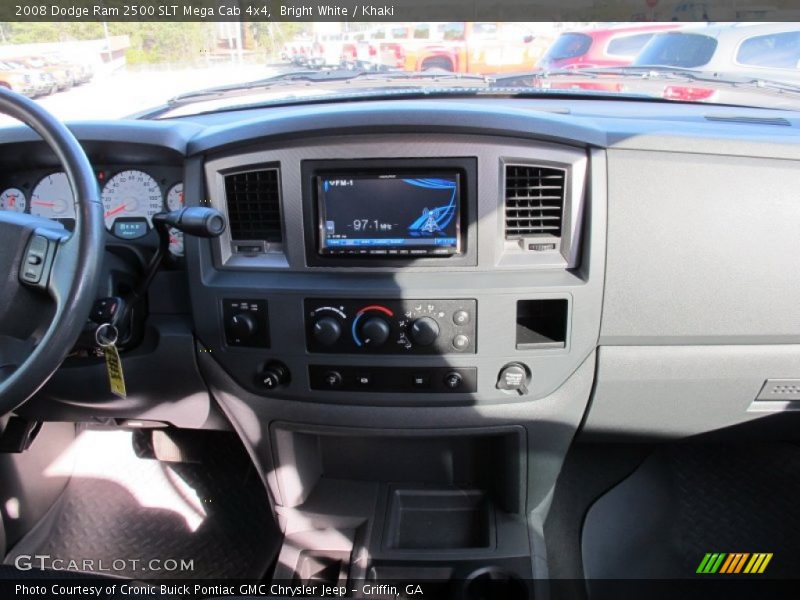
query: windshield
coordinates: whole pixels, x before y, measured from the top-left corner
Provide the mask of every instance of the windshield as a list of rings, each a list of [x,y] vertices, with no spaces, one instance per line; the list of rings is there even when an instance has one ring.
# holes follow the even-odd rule
[[[800,23],[679,23],[696,3],[682,3],[673,8],[656,6],[642,22],[302,22],[116,22],[56,23],[26,22],[0,23],[0,84],[37,100],[61,119],[144,118],[171,118],[209,112],[288,103],[347,102],[369,98],[402,98],[410,95],[557,96],[600,98],[630,97],[655,101],[702,102],[774,108],[800,109]]]

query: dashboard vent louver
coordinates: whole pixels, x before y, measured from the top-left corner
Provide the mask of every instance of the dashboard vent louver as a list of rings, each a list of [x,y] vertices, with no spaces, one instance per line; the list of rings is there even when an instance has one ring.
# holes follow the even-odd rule
[[[731,116],[718,116],[706,115],[706,120],[714,122],[739,123],[744,124],[766,125],[781,126],[792,126],[792,124],[789,120],[782,117],[762,117],[740,116],[735,115]]]
[[[562,169],[530,165],[505,165],[505,239],[512,240],[543,235],[561,237],[564,205],[566,172]]]
[[[235,241],[264,241],[270,243],[281,243],[282,237],[280,206],[279,173],[278,168],[266,168],[230,174],[225,176],[225,190],[231,239]]]

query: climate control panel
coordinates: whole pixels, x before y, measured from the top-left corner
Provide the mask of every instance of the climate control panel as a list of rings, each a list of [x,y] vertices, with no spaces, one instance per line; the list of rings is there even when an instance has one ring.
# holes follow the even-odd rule
[[[366,301],[361,299],[314,299],[305,299],[306,338],[308,351],[316,353],[349,354],[475,354],[477,346],[476,333],[477,308],[475,299],[399,300]]]

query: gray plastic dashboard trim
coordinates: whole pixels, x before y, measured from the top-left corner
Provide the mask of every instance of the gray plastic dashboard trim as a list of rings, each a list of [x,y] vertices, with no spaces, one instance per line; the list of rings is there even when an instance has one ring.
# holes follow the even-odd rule
[[[205,177],[211,206],[225,212],[224,175],[253,166],[279,164],[284,232],[304,232],[304,205],[301,164],[305,160],[340,160],[466,157],[477,157],[477,212],[477,270],[548,267],[561,269],[576,266],[581,240],[576,221],[583,213],[588,162],[586,151],[567,146],[484,136],[427,134],[398,134],[394,135],[358,135],[308,139],[280,146],[266,143],[259,150],[210,159],[205,164]],[[560,251],[518,254],[510,253],[503,244],[504,197],[498,183],[503,181],[503,167],[508,162],[550,165],[565,169],[568,174],[568,192],[565,202],[565,233]],[[288,268],[295,272],[304,272],[325,270],[354,272],[475,271],[475,266],[454,264],[446,259],[430,259],[401,267],[308,267],[303,235],[287,235],[284,244]],[[230,236],[224,233],[214,245],[215,264],[220,268],[243,269],[263,269],[280,267],[270,255],[250,257],[230,254]]]
[[[696,435],[717,430],[730,429],[746,423],[769,417],[773,413],[753,404],[766,380],[771,377],[791,378],[800,376],[800,345],[695,345],[691,346],[601,346],[598,351],[594,393],[581,432],[582,439],[613,439],[638,438],[665,439]]]
[[[800,304],[797,292],[797,258],[800,252],[797,182],[800,162],[756,157],[712,156],[612,149],[608,151],[608,226],[606,283],[600,345],[800,344]]]
[[[208,128],[189,143],[188,154],[197,154],[274,137],[288,137],[295,140],[300,137],[335,136],[345,133],[390,133],[413,132],[477,134],[556,141],[581,145],[606,146],[607,132],[595,125],[578,125],[570,115],[546,113],[539,115],[506,103],[498,104],[494,111],[487,106],[466,101],[420,101],[385,101],[315,105],[300,105],[270,110],[268,119],[262,115],[228,124]]]
[[[185,155],[189,140],[205,129],[200,125],[188,122],[172,121],[152,121],[110,120],[108,121],[74,121],[68,123],[68,127],[81,142],[94,141],[98,142],[152,145],[171,149]],[[13,126],[0,129],[0,138],[3,144],[42,141],[35,132],[25,126]]]
[[[399,100],[299,105],[195,116],[186,119],[193,122],[210,124],[188,144],[189,154],[200,154],[261,143],[268,138],[283,141],[307,137],[363,133],[390,133],[429,132],[492,135],[576,145],[719,155],[794,158],[797,154],[799,113],[795,111],[696,104],[595,100],[553,99],[516,99],[479,98],[454,100],[433,98],[429,100]],[[706,120],[707,115],[726,118],[779,116],[791,122],[790,128]]]

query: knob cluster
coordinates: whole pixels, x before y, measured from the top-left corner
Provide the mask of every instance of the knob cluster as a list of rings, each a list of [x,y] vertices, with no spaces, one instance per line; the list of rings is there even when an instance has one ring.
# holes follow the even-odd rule
[[[392,323],[382,315],[366,313],[358,322],[354,330],[356,342],[365,347],[380,347],[389,341],[392,331]],[[342,320],[334,316],[322,316],[314,321],[312,327],[312,334],[316,342],[327,347],[332,347],[339,341],[343,332],[343,325]],[[436,341],[440,333],[440,327],[436,320],[430,317],[420,317],[412,322],[408,330],[410,339],[416,346],[430,346]]]
[[[310,353],[340,354],[401,355],[475,354],[477,329],[476,324],[477,307],[475,299],[438,299],[430,300],[390,299],[374,301],[363,299],[331,298],[327,299],[305,299],[304,304],[306,323],[306,347]]]

